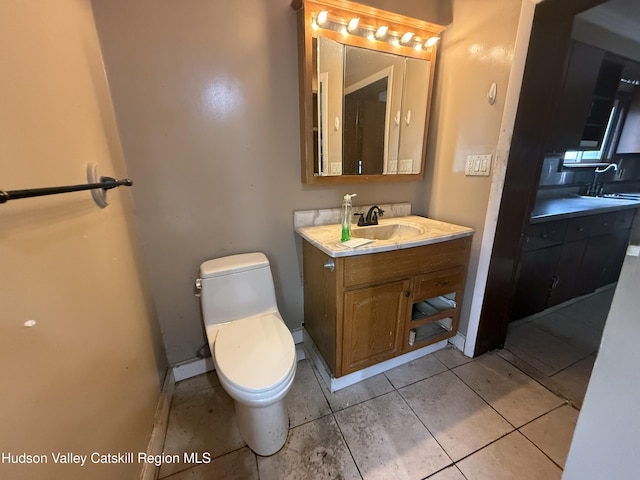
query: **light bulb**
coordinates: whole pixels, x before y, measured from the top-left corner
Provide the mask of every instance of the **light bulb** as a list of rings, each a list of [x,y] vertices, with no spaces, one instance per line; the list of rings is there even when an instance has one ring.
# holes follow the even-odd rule
[[[429,48],[433,46],[438,42],[440,38],[436,36],[431,36],[425,43],[425,47]]]
[[[378,28],[375,34],[375,37],[379,39],[385,36],[387,33],[389,27],[383,25]]]
[[[319,25],[323,25],[327,20],[328,16],[328,12],[326,11],[322,11],[318,14],[317,19],[318,26]]]
[[[414,35],[414,33],[412,32],[406,32],[401,38],[401,42],[405,44],[410,42]]]
[[[347,28],[349,32],[353,32],[358,26],[360,19],[356,17],[350,20]]]

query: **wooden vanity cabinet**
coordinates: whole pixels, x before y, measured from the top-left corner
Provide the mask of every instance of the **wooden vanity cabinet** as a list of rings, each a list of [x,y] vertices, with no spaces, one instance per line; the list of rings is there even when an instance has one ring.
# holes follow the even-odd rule
[[[364,255],[332,258],[303,239],[304,299],[305,329],[335,376],[339,377],[453,336],[457,330],[471,243],[471,236],[429,245]]]

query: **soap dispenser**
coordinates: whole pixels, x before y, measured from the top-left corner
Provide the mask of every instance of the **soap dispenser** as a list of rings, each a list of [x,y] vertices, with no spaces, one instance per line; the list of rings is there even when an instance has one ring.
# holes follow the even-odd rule
[[[341,212],[341,241],[344,242],[350,240],[351,236],[351,226],[352,208],[352,204],[351,199],[357,195],[355,194],[347,194],[344,195],[342,207]]]

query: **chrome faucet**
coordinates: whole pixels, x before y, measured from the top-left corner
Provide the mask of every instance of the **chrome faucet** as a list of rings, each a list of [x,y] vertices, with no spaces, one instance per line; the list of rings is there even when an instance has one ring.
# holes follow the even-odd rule
[[[618,169],[618,165],[614,163],[611,163],[602,168],[596,168],[594,171],[594,176],[592,182],[587,186],[587,190],[586,195],[591,196],[602,196],[604,188],[602,184],[598,182],[599,174],[603,173],[607,171],[612,168],[616,172]]]
[[[613,168],[615,172],[616,170],[617,172],[618,168],[617,164],[613,163],[611,163],[606,166],[607,167],[601,168],[603,169],[597,168],[595,169],[595,173],[603,173],[607,171],[611,168]]]
[[[371,207],[367,213],[365,218],[363,214],[360,214],[360,217],[358,221],[358,226],[363,226],[378,225],[378,216],[382,217],[385,211],[376,205]]]

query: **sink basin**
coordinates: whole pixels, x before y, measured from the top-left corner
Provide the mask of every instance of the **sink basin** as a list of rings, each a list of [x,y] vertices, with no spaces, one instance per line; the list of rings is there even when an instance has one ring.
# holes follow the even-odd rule
[[[351,232],[353,237],[358,238],[362,238],[374,240],[405,240],[425,234],[424,233],[424,229],[419,226],[415,226],[401,223],[392,223],[388,224],[384,224],[360,227],[353,227]]]

